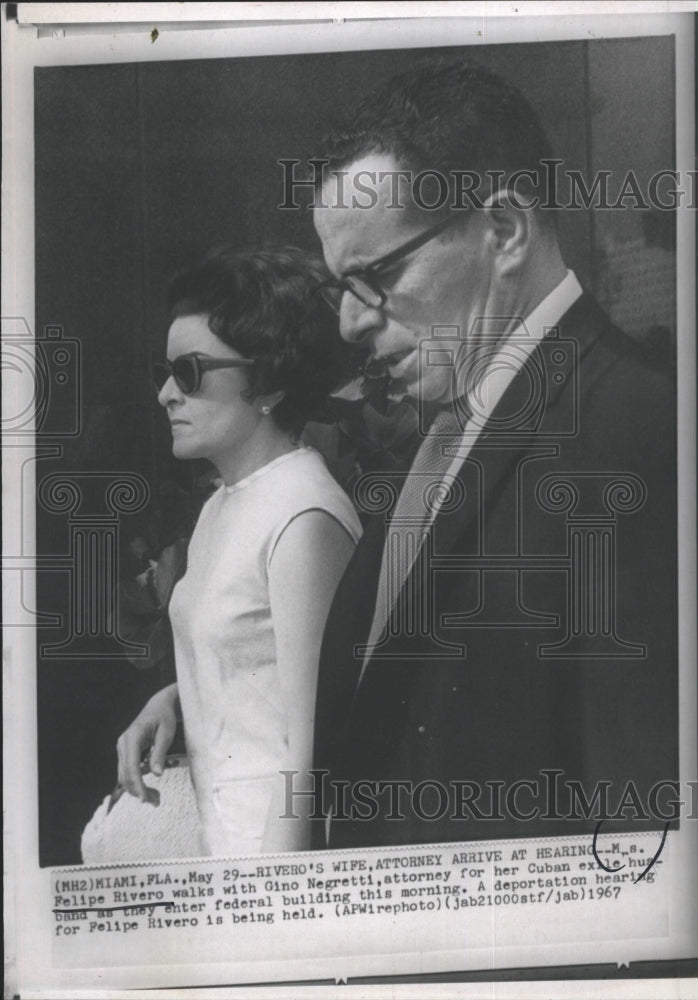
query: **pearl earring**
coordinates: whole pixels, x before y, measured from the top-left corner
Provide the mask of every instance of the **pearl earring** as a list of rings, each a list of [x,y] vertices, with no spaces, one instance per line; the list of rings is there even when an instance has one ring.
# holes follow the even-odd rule
[[[260,411],[263,415],[268,416],[271,412],[271,407],[268,405],[265,405],[261,406]]]

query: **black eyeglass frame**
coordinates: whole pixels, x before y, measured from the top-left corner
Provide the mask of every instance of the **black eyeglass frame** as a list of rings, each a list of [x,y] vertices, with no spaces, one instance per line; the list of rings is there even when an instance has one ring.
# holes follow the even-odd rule
[[[173,377],[180,391],[187,395],[191,395],[197,392],[201,385],[203,375],[206,371],[229,368],[247,367],[255,365],[255,360],[246,358],[230,359],[223,359],[203,357],[193,352],[180,355],[172,361],[156,362],[152,367],[153,380],[156,390],[160,392],[170,377]],[[189,388],[189,381],[183,381],[183,375],[177,373],[177,366],[182,367],[183,362],[193,374],[193,386]]]
[[[388,295],[377,280],[377,275],[387,267],[419,249],[461,220],[461,216],[451,214],[450,216],[407,241],[378,259],[363,267],[352,270],[339,277],[333,277],[321,283],[316,290],[337,314],[339,313],[344,293],[348,291],[370,308],[381,308],[387,300]],[[342,293],[336,298],[337,292]]]

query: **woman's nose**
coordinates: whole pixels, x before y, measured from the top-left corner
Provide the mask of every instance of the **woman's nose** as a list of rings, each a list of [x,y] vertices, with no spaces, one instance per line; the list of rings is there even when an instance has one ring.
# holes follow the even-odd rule
[[[381,325],[382,320],[381,309],[367,305],[348,290],[346,290],[342,299],[339,316],[340,333],[343,339],[351,343],[362,343],[375,328]]]
[[[182,394],[173,376],[170,375],[160,390],[157,397],[159,404],[165,409],[170,402],[177,401],[181,399]]]

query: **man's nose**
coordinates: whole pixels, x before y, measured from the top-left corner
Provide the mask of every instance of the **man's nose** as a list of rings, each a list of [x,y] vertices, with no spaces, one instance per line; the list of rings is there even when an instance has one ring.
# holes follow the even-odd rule
[[[344,293],[341,303],[339,317],[340,334],[347,342],[360,344],[364,342],[371,332],[382,324],[382,315],[380,307],[373,307],[365,304],[348,290]]]

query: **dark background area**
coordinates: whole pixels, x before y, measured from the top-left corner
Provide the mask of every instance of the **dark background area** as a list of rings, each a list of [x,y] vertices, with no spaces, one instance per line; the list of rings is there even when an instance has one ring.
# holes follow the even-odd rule
[[[148,481],[152,498],[142,511],[119,518],[120,578],[129,579],[144,567],[143,547],[155,554],[195,517],[197,468],[174,462],[169,453],[169,433],[150,386],[150,360],[164,351],[165,321],[163,302],[167,280],[174,271],[213,245],[231,241],[246,247],[281,241],[319,250],[309,211],[281,211],[283,173],[277,160],[312,156],[339,111],[382,79],[415,64],[415,49],[296,56],[51,68],[36,70],[36,330],[55,325],[81,345],[80,434],[63,440],[60,460],[38,459],[37,483],[50,473],[136,472]],[[419,50],[426,58],[462,54],[515,82],[537,109],[565,169],[580,169],[588,181],[599,168],[613,171],[612,191],[631,167],[641,183],[674,164],[673,38],[656,38]],[[125,658],[106,659],[102,642],[94,656],[43,659],[38,667],[40,812],[40,862],[43,866],[78,863],[80,831],[115,780],[115,740],[161,679],[158,672],[139,669]],[[675,333],[675,269],[672,213],[568,211],[559,220],[565,260],[630,334],[653,341],[660,363],[671,363]],[[71,544],[66,516],[38,507],[37,550],[43,556],[66,554]],[[38,574],[38,608],[68,615],[70,579],[66,571]],[[64,626],[39,628],[39,644],[60,643],[67,634]]]

